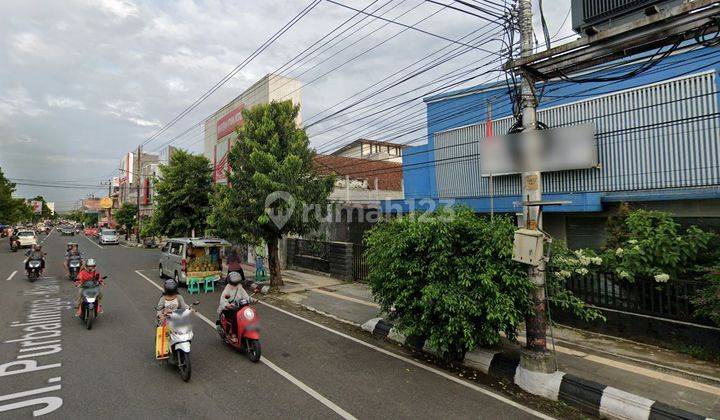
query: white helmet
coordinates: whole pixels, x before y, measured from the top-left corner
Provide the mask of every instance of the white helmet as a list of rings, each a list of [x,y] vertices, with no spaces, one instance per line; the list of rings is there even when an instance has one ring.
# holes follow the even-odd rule
[[[86,263],[86,267],[96,267],[96,262],[94,258],[89,258]]]

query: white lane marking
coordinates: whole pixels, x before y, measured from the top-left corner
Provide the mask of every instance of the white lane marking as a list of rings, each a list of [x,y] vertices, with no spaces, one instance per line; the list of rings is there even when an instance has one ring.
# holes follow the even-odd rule
[[[105,248],[104,247],[93,241],[89,238],[86,235],[85,237],[87,240],[101,249]]]
[[[350,420],[356,420],[356,417],[355,417],[304,383],[279,367],[263,356],[261,360],[264,364],[314,398],[343,418]],[[216,326],[215,323],[203,315],[199,311],[195,314],[208,325],[211,329],[215,330]],[[161,291],[164,289],[157,284],[138,270],[134,272],[143,278],[155,287]]]
[[[47,233],[47,235],[40,243],[42,244],[43,243],[52,235],[53,231],[52,229],[48,235]]]
[[[10,281],[17,273],[17,270],[16,270],[12,272],[6,280],[6,281]]]
[[[345,338],[389,356],[403,361],[430,372],[461,385],[486,395],[497,400],[521,410],[540,418],[548,420],[553,420],[554,418],[513,401],[505,397],[455,377],[445,372],[423,364],[406,357],[394,353],[361,340],[302,317],[262,301],[258,302],[263,305],[310,324]]]

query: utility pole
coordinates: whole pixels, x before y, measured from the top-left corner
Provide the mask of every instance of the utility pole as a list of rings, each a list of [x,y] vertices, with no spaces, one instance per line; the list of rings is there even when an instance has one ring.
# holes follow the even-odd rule
[[[106,227],[110,228],[111,227],[112,213],[112,206],[114,203],[112,196],[113,181],[110,177],[109,182],[108,197],[112,202],[111,206],[108,209],[108,216],[107,220],[108,226]]]
[[[142,150],[142,146],[138,146],[137,151],[137,160],[136,181],[137,181],[135,186],[136,190],[136,203],[137,207],[136,220],[137,218],[136,225],[136,242],[140,244],[140,191],[141,173]]]
[[[537,101],[534,81],[531,74],[521,70],[522,81],[521,88],[521,103],[523,131],[524,135],[529,136],[526,165],[522,174],[522,196],[525,228],[532,230],[541,230],[540,209],[540,204],[542,196],[541,172],[535,167],[541,150],[540,139],[536,134],[537,130]],[[546,346],[546,336],[547,320],[545,288],[545,262],[541,261],[539,265],[528,267],[529,278],[534,287],[530,296],[533,303],[532,313],[526,320],[526,333],[527,343],[522,362],[525,368],[533,371],[550,372],[550,359]],[[519,15],[521,50],[521,58],[530,57],[533,53],[533,36],[531,0],[519,0]]]

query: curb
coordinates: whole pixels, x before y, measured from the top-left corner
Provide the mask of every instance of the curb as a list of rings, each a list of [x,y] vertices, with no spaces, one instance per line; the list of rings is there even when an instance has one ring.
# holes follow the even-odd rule
[[[604,418],[628,420],[654,420],[667,419],[690,420],[705,420],[705,417],[672,406],[564,372],[541,373],[528,370],[520,365],[520,358],[516,355],[510,355],[494,349],[480,349],[467,353],[461,365],[500,379],[504,379],[518,386],[528,393],[555,401],[562,401],[592,415]],[[375,335],[405,345],[406,337],[395,329],[393,324],[381,318],[373,318],[362,325],[362,329]],[[422,347],[423,351],[437,355],[426,343]]]

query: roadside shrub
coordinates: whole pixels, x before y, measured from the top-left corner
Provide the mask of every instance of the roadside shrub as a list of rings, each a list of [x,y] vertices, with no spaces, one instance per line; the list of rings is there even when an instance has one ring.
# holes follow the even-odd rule
[[[720,327],[720,264],[719,264],[707,270],[703,278],[708,284],[698,292],[696,296],[691,300],[695,308],[695,316],[707,318]]]
[[[500,332],[504,332],[510,340],[516,340],[518,327],[530,312],[531,304],[529,293],[534,287],[528,280],[526,266],[512,260],[513,236],[516,227],[509,217],[490,218],[477,215],[469,208],[457,208],[419,217],[411,215],[380,222],[365,235],[366,257],[369,269],[367,280],[377,301],[387,313],[394,307],[397,328],[409,337],[427,338],[431,346],[444,355],[455,355],[482,346],[492,346],[500,343]],[[556,297],[560,304],[578,308],[579,313],[588,309],[569,292],[565,291]],[[559,291],[562,285],[549,277],[553,284],[549,289]]]
[[[604,315],[598,310],[588,305],[566,288],[566,281],[571,278],[583,278],[597,273],[602,267],[603,259],[590,249],[582,249],[573,251],[569,250],[563,241],[554,240],[551,245],[551,257],[546,266],[546,278],[548,297],[551,304],[551,309],[558,308],[571,311],[577,317],[587,321],[598,319],[606,320]]]
[[[628,214],[625,223],[627,231],[616,247],[606,249],[602,256],[605,265],[619,277],[632,282],[637,278],[653,279],[660,284],[676,278],[696,278],[702,270],[713,258],[712,253],[709,247],[713,235],[692,225],[683,235],[679,231],[679,224],[674,221],[670,213],[656,211],[634,210]]]

